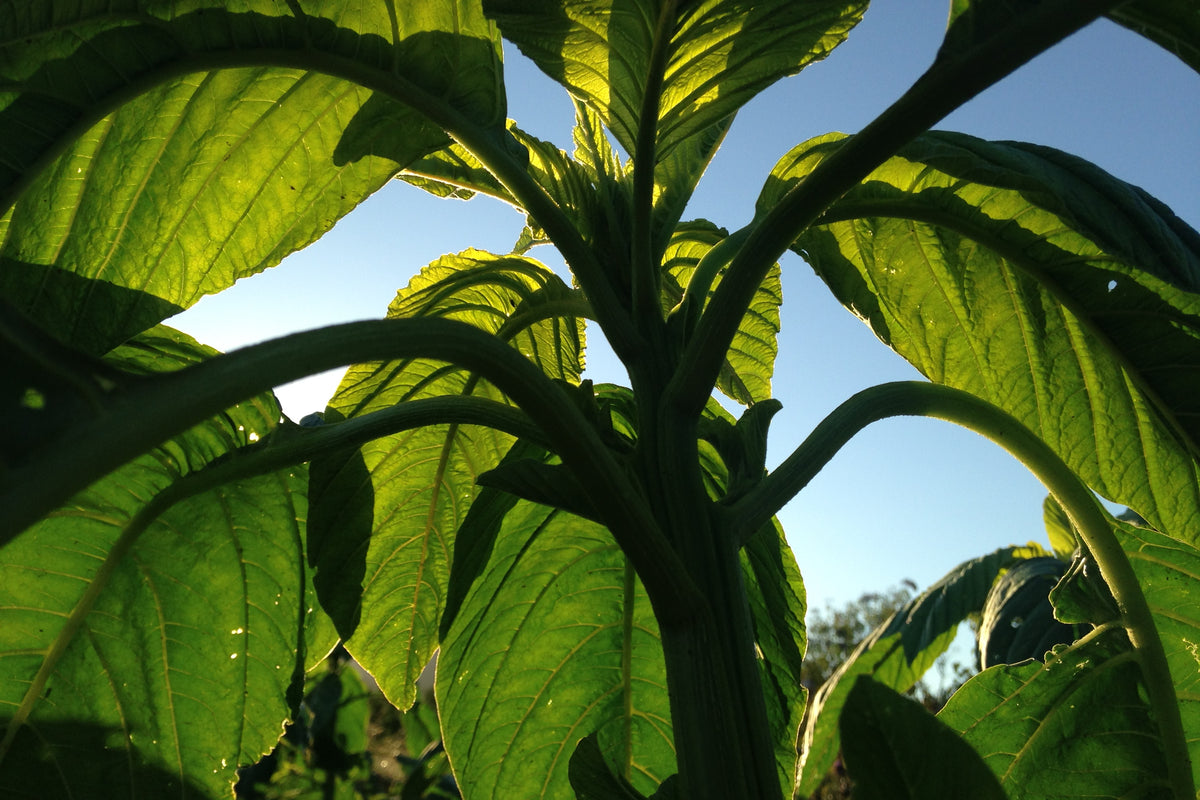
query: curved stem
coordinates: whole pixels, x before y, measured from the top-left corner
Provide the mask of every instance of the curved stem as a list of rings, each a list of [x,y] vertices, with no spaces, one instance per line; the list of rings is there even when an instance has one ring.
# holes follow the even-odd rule
[[[678,306],[672,311],[672,315],[682,315],[684,330],[687,336],[695,329],[716,278],[723,268],[727,266],[750,235],[752,228],[745,227],[732,233],[708,250],[699,260]]]
[[[745,538],[793,497],[854,435],[873,422],[892,416],[925,416],[953,422],[982,435],[1002,446],[1039,478],[1065,511],[1094,558],[1118,605],[1122,622],[1142,668],[1150,705],[1159,728],[1168,766],[1168,777],[1177,798],[1195,797],[1187,743],[1175,688],[1163,646],[1139,581],[1096,497],[1048,445],[1011,415],[974,395],[950,387],[920,382],[887,383],[859,392],[833,411],[771,475],[727,510],[728,519],[735,520]]]
[[[0,497],[0,546],[83,487],[153,446],[243,399],[296,379],[353,363],[427,357],[457,364],[486,378],[534,420],[553,449],[573,471],[646,584],[659,597],[677,605],[664,613],[683,613],[703,600],[655,521],[646,502],[583,415],[560,388],[514,348],[470,325],[446,319],[385,319],[342,324],[286,336],[225,354],[176,372],[150,378],[127,391],[113,394],[105,416],[70,428],[7,482]]]
[[[957,57],[940,57],[903,96],[828,157],[757,222],[745,244],[731,262],[726,275],[710,301],[693,338],[689,342],[670,390],[670,402],[684,413],[697,413],[709,396],[736,330],[758,287],[770,268],[797,238],[830,205],[908,142],[972,97],[1118,4],[1119,0],[1083,3],[1073,0],[1054,0],[1022,13],[1015,23]]]

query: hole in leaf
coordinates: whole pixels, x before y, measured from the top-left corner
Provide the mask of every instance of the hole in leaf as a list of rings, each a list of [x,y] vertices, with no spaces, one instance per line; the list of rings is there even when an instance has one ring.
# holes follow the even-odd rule
[[[1107,285],[1107,290],[1110,292],[1114,291],[1118,286],[1118,282],[1115,280],[1110,280]]]
[[[20,403],[22,407],[31,410],[38,411],[44,409],[46,404],[46,397],[42,392],[33,387],[29,387],[24,390]]]

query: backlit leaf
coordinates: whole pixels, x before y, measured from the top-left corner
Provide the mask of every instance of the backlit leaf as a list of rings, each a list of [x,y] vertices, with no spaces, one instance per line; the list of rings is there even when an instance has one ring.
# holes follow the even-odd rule
[[[1200,640],[1200,550],[1147,528],[1117,520],[1116,532],[1142,587],[1152,614],[1158,635],[1163,644],[1178,700],[1192,766],[1193,781],[1200,786],[1200,652],[1195,644]]]
[[[569,763],[578,742],[593,731],[610,764],[642,794],[649,795],[675,768],[665,671],[656,625],[647,597],[609,533],[597,524],[522,500],[505,519],[486,569],[468,595],[439,655],[436,689],[446,748],[466,798],[504,797],[553,798],[570,796]]]
[[[866,4],[809,0],[777,0],[765,3],[704,1],[679,5],[675,20],[667,22],[668,53],[657,126],[659,159],[682,141],[729,116],[765,87],[827,55],[857,22]],[[660,4],[651,0],[591,0],[584,2],[485,0],[485,10],[511,40],[545,72],[591,105],[627,153],[634,153]]]
[[[508,435],[477,426],[441,425],[416,429],[378,439],[348,454],[313,461],[311,545],[322,603],[334,619],[349,651],[377,680],[391,702],[405,709],[415,698],[414,682],[436,647],[439,620],[444,607],[454,537],[478,491],[475,479],[497,465],[513,441]],[[582,366],[582,326],[576,294],[549,270],[531,259],[469,251],[443,258],[425,268],[401,291],[389,310],[390,317],[444,317],[466,322],[505,338],[552,377],[577,382]],[[349,419],[414,398],[471,395],[505,401],[496,389],[461,369],[427,359],[359,365],[350,369],[330,404],[330,416]]]
[[[206,463],[272,429],[280,414],[272,399],[260,398],[238,406],[131,462],[87,489],[0,550],[0,731],[0,784],[14,797],[63,798],[93,795],[102,786],[105,797],[228,797],[238,765],[253,763],[273,747],[302,687],[304,670],[331,647],[330,629],[320,624],[303,551],[306,506],[303,468],[246,479],[193,494],[186,488]],[[176,367],[212,353],[163,328],[113,356],[126,369]],[[139,514],[149,514],[147,527],[135,523]],[[151,500],[174,495],[174,505]]]
[[[558,0],[484,0],[485,12],[496,21],[504,35],[549,75],[595,112],[627,155],[636,157],[639,131],[644,124],[655,126],[653,251],[660,252],[737,110],[763,89],[829,54],[859,20],[867,3],[826,0],[772,0],[768,2],[717,0],[672,4],[648,0],[591,0],[565,3]],[[656,119],[641,120],[648,85],[659,87]],[[653,56],[656,47],[665,48],[657,77]],[[674,18],[659,26],[659,16],[673,8]]]
[[[1070,648],[1058,646],[1044,663],[992,668],[973,678],[955,695],[940,716],[973,743],[997,773],[1011,797],[1150,797],[1169,796],[1164,751],[1146,696],[1144,679],[1127,639],[1116,622],[1104,621]],[[1192,765],[1192,780],[1197,780],[1200,745],[1200,669],[1194,644],[1200,637],[1200,606],[1195,599],[1200,571],[1200,554],[1191,546],[1149,529],[1116,520],[1113,528],[1139,580],[1168,660]]]
[[[419,89],[424,99],[464,114],[480,127],[501,130],[505,101],[499,85],[498,47],[489,24],[466,2],[418,8],[404,5],[394,23],[383,3],[309,2],[293,6],[258,0],[233,13],[224,4],[198,1],[184,4],[129,2],[119,11],[109,3],[45,4],[0,22],[0,65],[9,102],[0,102],[0,207],[9,213],[0,222],[0,293],[62,339],[98,354],[246,275],[259,272],[313,241],[408,162],[448,141],[439,127],[396,99],[404,91]],[[335,74],[341,63],[383,88],[374,92]],[[29,187],[13,207],[16,192]]]
[[[1044,664],[1034,662],[990,668],[971,679],[950,700],[938,717],[972,744],[995,773],[1010,798],[1157,798],[1170,796],[1161,748],[1147,707],[1139,692],[1140,673],[1121,628],[1109,625],[1070,646],[1057,648]]]
[[[869,323],[878,336],[934,381],[965,389],[1008,411],[1039,435],[1093,488],[1112,501],[1131,507],[1157,527],[1191,542],[1200,530],[1200,488],[1196,460],[1200,447],[1200,397],[1193,389],[1200,370],[1200,236],[1154,199],[1083,161],[1057,151],[1020,143],[990,143],[958,134],[938,133],[921,137],[844,196],[795,245],[845,305]],[[779,163],[759,202],[762,211],[842,140],[833,135],[801,146]]]
[[[757,289],[749,307],[738,328],[718,379],[717,388],[734,400],[747,405],[769,398],[771,394],[771,379],[778,350],[777,338],[780,328],[779,309],[783,302],[780,267],[775,264]],[[668,311],[678,303],[691,282],[698,263],[712,248],[726,238],[725,232],[707,221],[697,220],[679,226],[672,237],[664,258],[663,303],[664,311]],[[719,274],[709,286],[709,296],[722,279]]]

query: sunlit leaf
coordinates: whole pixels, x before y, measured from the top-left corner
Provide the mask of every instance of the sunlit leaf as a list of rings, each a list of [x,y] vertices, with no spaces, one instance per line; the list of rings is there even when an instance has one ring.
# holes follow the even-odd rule
[[[765,3],[706,1],[681,5],[675,20],[667,22],[668,56],[657,125],[659,158],[665,157],[678,143],[724,119],[768,85],[827,55],[856,23],[866,5],[825,0],[777,0]],[[552,0],[520,2],[485,0],[485,10],[511,40],[545,72],[593,107],[627,153],[634,153],[645,89],[651,66],[659,4],[648,0],[590,0],[584,3],[563,3]]]
[[[941,717],[977,746],[1012,797],[1083,797],[1166,796],[1169,791],[1163,746],[1146,697],[1145,681],[1126,637],[1107,612],[1096,618],[1102,624],[1071,647],[1057,647],[1044,663],[993,668],[972,679],[951,700]],[[1146,528],[1115,520],[1113,528],[1139,580],[1167,658],[1190,756],[1193,781],[1197,779],[1197,757],[1200,753],[1200,672],[1194,644],[1200,636],[1200,606],[1195,599],[1200,568],[1200,554],[1191,546]]]
[[[610,764],[642,794],[649,795],[675,768],[664,663],[655,620],[644,592],[611,535],[599,525],[522,500],[505,519],[486,570],[472,588],[445,642],[438,663],[437,696],[447,750],[466,798],[570,796],[569,763],[578,741],[594,731]]]
[[[1078,159],[1050,149],[1018,143],[989,143],[955,133],[922,136],[846,195],[794,245],[846,305],[871,325],[876,334],[934,381],[970,391],[1011,413],[1042,437],[1087,483],[1110,500],[1133,508],[1156,527],[1191,541],[1200,529],[1200,483],[1195,459],[1200,451],[1200,396],[1193,389],[1200,370],[1200,235],[1143,192]],[[779,163],[760,200],[762,211],[842,141],[832,135],[800,146]]]
[[[314,240],[408,162],[448,141],[442,130],[405,104],[336,75],[338,62],[373,78],[377,87],[421,90],[423,99],[467,115],[477,126],[502,128],[505,98],[498,86],[498,47],[489,24],[466,2],[419,9],[404,5],[394,21],[383,4],[307,2],[305,13],[263,0],[243,4],[240,14],[212,1],[173,5],[135,1],[119,14],[108,3],[44,4],[0,23],[0,63],[9,102],[0,104],[0,207],[8,211],[17,191],[29,187],[0,224],[0,293],[62,339],[98,354],[242,277],[261,271]]]
[[[1069,647],[1060,647],[1042,664],[1037,662],[995,667],[972,678],[953,696],[938,717],[972,744],[999,778],[1009,798],[1169,797],[1165,765],[1153,721],[1139,691],[1140,670],[1131,656],[1127,640],[1119,627],[1108,625]]]
[[[867,3],[820,0],[774,0],[767,2],[712,0],[678,5],[674,19],[658,25],[659,10],[670,7],[651,0],[590,0],[583,2],[484,0],[485,13],[494,18],[504,34],[549,75],[594,111],[627,155],[636,155],[639,129],[644,125],[655,125],[655,252],[660,251],[737,110],[764,88],[822,58],[841,42],[859,19]],[[656,120],[641,120],[648,85],[654,85],[654,47],[665,47]]]
[[[1163,645],[1174,684],[1191,759],[1193,780],[1200,786],[1200,651],[1196,648],[1200,638],[1200,550],[1147,528],[1117,520],[1116,532],[1142,587],[1154,619],[1156,631]]]
[[[398,707],[408,707],[415,697],[414,682],[436,646],[455,534],[477,493],[476,478],[495,467],[512,442],[508,435],[476,426],[441,425],[416,429],[378,439],[353,452],[313,462],[311,545],[323,605],[333,617],[350,653],[375,676],[384,692]],[[393,317],[445,317],[465,322],[504,337],[552,377],[577,382],[582,366],[582,322],[575,293],[545,267],[529,259],[470,251],[440,259],[421,271],[397,297],[388,312]],[[330,416],[348,419],[415,398],[466,394],[504,401],[496,389],[461,369],[426,359],[359,365],[348,371],[330,405]]]
[[[82,492],[0,551],[0,715],[6,732],[0,740],[0,783],[20,797],[86,797],[102,785],[106,797],[229,795],[238,765],[253,763],[273,747],[302,687],[304,669],[331,647],[330,628],[321,626],[304,556],[305,485],[302,467],[192,493],[187,488],[205,464],[269,431],[278,420],[278,407],[266,397],[236,407],[128,464]],[[212,353],[163,328],[112,356],[127,370],[174,368]],[[173,505],[152,499],[160,495],[178,500]]]
[[[779,309],[783,300],[779,266],[775,264],[759,286],[737,331],[718,379],[717,388],[736,401],[748,405],[771,397],[771,379],[778,350],[777,338],[780,328]],[[664,257],[663,303],[664,311],[668,311],[678,303],[690,285],[698,263],[713,247],[726,238],[725,232],[709,222],[699,220],[680,225],[673,235]],[[718,274],[708,288],[709,295],[719,284],[722,277]]]

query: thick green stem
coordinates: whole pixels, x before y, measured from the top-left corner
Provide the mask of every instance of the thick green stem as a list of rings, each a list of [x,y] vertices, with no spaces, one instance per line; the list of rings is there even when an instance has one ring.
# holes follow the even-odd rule
[[[747,537],[795,495],[854,435],[873,422],[893,416],[923,416],[951,421],[978,433],[1001,445],[1034,473],[1065,510],[1097,564],[1118,605],[1122,622],[1141,666],[1151,709],[1159,728],[1168,767],[1168,777],[1176,798],[1191,800],[1195,797],[1189,754],[1177,696],[1164,649],[1140,583],[1096,497],[1050,447],[1025,426],[1002,409],[961,390],[930,383],[904,382],[879,385],[858,393],[834,410],[769,477],[728,509],[727,515]]]
[[[768,270],[825,209],[903,146],[965,102],[1045,50],[1119,4],[1119,0],[1086,1],[1054,0],[1022,13],[1013,23],[986,41],[955,57],[941,57],[903,96],[827,158],[758,221],[741,250],[734,257],[687,347],[670,390],[672,403],[683,409],[700,409],[706,401],[741,320]]]
[[[633,370],[640,417],[638,445],[639,470],[656,515],[689,578],[701,590],[704,602],[685,608],[678,597],[654,597],[665,660],[679,777],[679,796],[695,800],[726,800],[732,798],[779,800],[781,793],[755,646],[753,624],[742,575],[737,536],[715,515],[716,507],[708,497],[698,463],[696,421],[659,404],[665,370]]]
[[[782,796],[755,648],[752,623],[736,544],[727,531],[708,525],[692,532],[680,555],[707,597],[707,603],[688,619],[660,622],[679,774],[679,796],[697,800],[725,800],[736,797],[751,800],[778,800]]]

